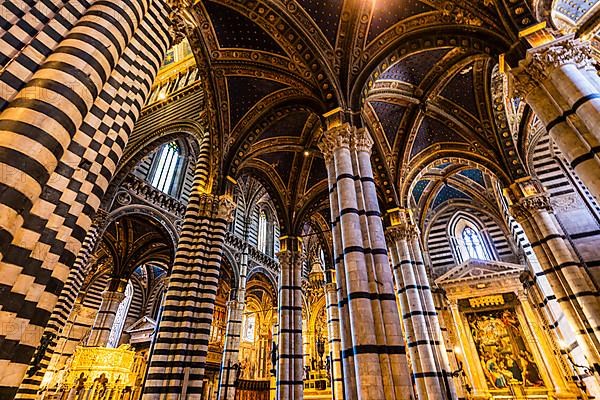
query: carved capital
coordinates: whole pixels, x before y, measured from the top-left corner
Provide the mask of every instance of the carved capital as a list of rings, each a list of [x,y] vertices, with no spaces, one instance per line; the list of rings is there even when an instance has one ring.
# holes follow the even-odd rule
[[[511,215],[520,223],[527,220],[534,212],[545,211],[552,212],[552,207],[550,201],[550,197],[548,193],[541,193],[535,195],[523,197],[515,204],[511,205],[510,210]]]
[[[169,17],[171,23],[168,30],[172,40],[171,42],[172,46],[174,46],[182,42],[185,37],[186,37],[187,29],[186,23],[178,9],[173,9],[170,14]]]
[[[412,240],[418,236],[418,229],[415,225],[409,224],[401,224],[390,227],[386,229],[386,234],[387,238],[391,241],[406,240]]]
[[[318,146],[324,156],[326,161],[331,161],[333,158],[333,154],[336,149],[343,148],[350,148],[352,133],[352,127],[347,123],[328,130],[324,132],[322,139]]]
[[[580,39],[576,39],[572,36],[566,36],[559,40],[531,51],[531,63],[536,69],[545,70],[548,75],[553,69],[561,67],[568,64],[575,64],[578,68],[585,67],[594,63],[591,46],[589,42]]]
[[[276,254],[277,258],[282,269],[285,267],[286,268],[291,268],[294,257],[293,253],[290,251],[281,251]]]
[[[352,149],[358,152],[366,152],[370,154],[373,146],[374,142],[371,136],[368,131],[364,128],[358,128],[360,129],[355,129],[351,139],[351,145]]]
[[[224,219],[227,223],[231,223],[234,218],[234,213],[236,205],[231,196],[225,195],[221,195],[223,196],[218,197],[218,204],[217,217],[220,219]]]
[[[589,42],[580,39],[576,39],[571,35],[569,35],[545,45],[529,50],[526,59],[521,62],[518,68],[514,69],[511,73],[513,80],[513,95],[524,98],[534,89],[547,79],[554,69],[559,68],[568,64],[574,64],[579,68],[584,68],[593,67],[595,63],[593,55],[593,51]]]
[[[102,228],[107,225],[109,213],[106,210],[102,209],[98,209],[92,219],[92,226],[94,226],[98,228]]]

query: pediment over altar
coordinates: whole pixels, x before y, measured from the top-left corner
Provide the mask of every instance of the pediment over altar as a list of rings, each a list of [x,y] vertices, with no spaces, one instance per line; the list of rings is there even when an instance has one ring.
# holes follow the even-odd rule
[[[156,328],[157,324],[155,320],[146,316],[144,316],[135,322],[127,328],[124,331],[130,335],[130,344],[139,343],[150,342]]]
[[[516,289],[521,289],[520,276],[525,271],[525,267],[521,265],[496,261],[471,259],[453,268],[435,280],[436,284],[445,290],[449,297],[463,298],[486,293],[499,293]]]

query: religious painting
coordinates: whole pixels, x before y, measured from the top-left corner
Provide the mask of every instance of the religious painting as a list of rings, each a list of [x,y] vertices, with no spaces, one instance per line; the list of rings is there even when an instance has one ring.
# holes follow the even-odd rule
[[[523,338],[522,330],[513,307],[507,309],[469,313],[466,314],[470,329],[486,379],[490,389],[508,389],[509,385],[520,384],[526,387],[538,387],[544,385],[538,368],[534,360],[531,352]]]

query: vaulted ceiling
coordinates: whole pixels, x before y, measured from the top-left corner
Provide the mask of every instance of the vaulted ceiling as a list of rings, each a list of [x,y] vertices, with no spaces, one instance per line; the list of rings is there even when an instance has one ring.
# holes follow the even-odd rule
[[[481,164],[505,180],[524,174],[506,122],[502,97],[497,94],[501,80],[494,71],[501,53],[510,61],[519,58],[524,46],[517,33],[537,23],[524,0],[203,0],[195,3],[187,14],[197,28],[189,38],[199,64],[204,70],[210,108],[209,117],[215,148],[221,153],[223,176],[253,175],[265,185],[277,207],[284,230],[299,232],[309,216],[324,212],[328,205],[325,164],[316,146],[322,135],[323,114],[339,106],[350,123],[368,128],[375,140],[373,162],[383,207],[408,205],[410,191],[418,174],[434,161],[444,157],[461,157]]]

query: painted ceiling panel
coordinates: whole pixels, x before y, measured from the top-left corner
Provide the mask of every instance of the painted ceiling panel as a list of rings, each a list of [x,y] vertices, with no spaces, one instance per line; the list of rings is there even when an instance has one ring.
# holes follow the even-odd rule
[[[378,0],[376,3],[368,35],[368,43],[386,30],[402,20],[418,14],[434,10],[435,9],[417,0]]]
[[[374,101],[371,104],[378,117],[379,120],[383,128],[390,147],[393,147],[399,125],[406,109],[406,108],[398,105],[389,103]]]
[[[259,155],[261,156],[257,157],[266,162],[274,168],[284,183],[287,185],[290,175],[293,164],[294,158],[296,153],[287,151],[280,151],[276,153],[270,153]]]
[[[285,88],[286,86],[280,83],[274,81],[252,77],[236,76],[229,76],[227,80],[230,108],[230,120],[232,128],[259,100],[278,90]]]
[[[318,157],[314,157],[312,162],[307,184],[306,191],[307,191],[315,185],[322,181],[327,179],[327,173],[325,163],[323,159]]]
[[[446,201],[454,199],[471,199],[470,197],[461,191],[449,185],[444,185],[439,191],[432,205],[433,210]]]
[[[290,136],[299,137],[303,130],[307,120],[310,114],[305,111],[300,111],[298,112],[291,112],[268,127],[260,138],[261,140],[263,139],[281,136]]]
[[[343,0],[297,0],[316,23],[330,43],[331,43],[334,47],[343,3]]]
[[[412,158],[420,152],[433,144],[441,142],[465,142],[463,138],[452,130],[433,118],[425,117],[422,121],[412,147],[410,157]]]
[[[482,186],[485,187],[484,179],[483,174],[480,170],[474,169],[467,169],[469,170],[464,170],[460,172],[460,175],[462,175],[468,178]]]
[[[437,49],[435,50],[425,51],[410,56],[398,62],[390,67],[381,75],[380,79],[403,81],[414,85],[418,85],[429,71],[449,50],[447,49]]]
[[[558,0],[554,7],[556,11],[566,16],[575,22],[577,22],[596,4],[598,0]]]
[[[209,15],[214,27],[221,48],[242,48],[254,50],[260,50],[286,56],[284,51],[270,35],[253,22],[231,8],[218,4],[213,1],[205,1],[204,5]]]
[[[474,88],[473,73],[472,65],[469,65],[454,76],[441,93],[441,95],[457,104],[469,112],[476,117],[479,115],[476,102],[476,97]]]
[[[426,189],[430,182],[429,180],[419,180],[415,185],[412,192],[416,203],[418,204],[425,189]]]

